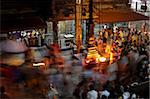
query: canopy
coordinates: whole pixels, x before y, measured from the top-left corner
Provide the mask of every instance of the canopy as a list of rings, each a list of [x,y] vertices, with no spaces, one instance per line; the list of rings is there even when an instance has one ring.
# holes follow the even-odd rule
[[[118,10],[114,9],[115,10],[105,10],[97,12],[97,15],[100,17],[94,20],[99,23],[106,23],[121,22],[136,21],[143,20],[149,20],[149,17],[133,11],[131,10],[124,10],[126,9],[122,10]]]

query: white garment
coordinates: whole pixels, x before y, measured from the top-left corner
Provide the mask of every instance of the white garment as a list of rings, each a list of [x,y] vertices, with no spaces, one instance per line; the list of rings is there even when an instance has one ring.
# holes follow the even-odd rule
[[[92,90],[88,92],[87,95],[87,99],[97,99],[98,97],[98,92],[94,90]]]
[[[115,26],[113,28],[113,32],[117,32],[117,28],[119,27]]]
[[[131,99],[136,99],[136,94],[134,94],[136,93],[132,94]]]
[[[135,62],[139,57],[139,53],[134,53],[133,58],[134,56]]]
[[[100,97],[104,96],[103,95],[107,97],[108,98],[110,94],[111,93],[106,90],[105,90],[101,92],[100,93]]]
[[[55,95],[56,97],[56,92],[52,91],[54,90],[49,90],[51,91],[48,91],[48,96],[47,94],[48,99],[54,99]]]
[[[130,95],[130,93],[128,92],[124,92],[123,95],[123,99],[129,99]]]

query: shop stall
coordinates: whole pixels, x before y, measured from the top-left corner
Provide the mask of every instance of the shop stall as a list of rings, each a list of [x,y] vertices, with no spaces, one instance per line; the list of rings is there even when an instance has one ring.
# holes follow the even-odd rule
[[[15,62],[14,64],[19,66],[26,62],[26,58],[27,58],[26,54],[29,50],[34,53],[32,53],[33,57],[29,57],[34,61],[38,61],[41,60],[44,56],[46,52],[45,51],[46,47],[44,46],[45,42],[44,40],[45,38],[45,31],[46,25],[42,19],[38,17],[24,17],[26,18],[17,19],[19,18],[8,20],[3,20],[2,24],[4,25],[2,27],[0,33],[4,33],[7,34],[7,39],[0,42],[1,48],[1,55],[3,60],[1,63],[3,64],[12,65],[13,62]],[[10,57],[9,58],[4,55],[5,54],[10,55]],[[15,58],[17,62],[14,61]],[[16,57],[13,59],[11,58]],[[21,55],[21,59],[20,57]]]

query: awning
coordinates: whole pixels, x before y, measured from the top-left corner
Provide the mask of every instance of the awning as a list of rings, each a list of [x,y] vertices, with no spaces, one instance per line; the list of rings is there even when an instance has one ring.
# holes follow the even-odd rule
[[[100,17],[98,19],[94,19],[96,22],[101,23],[106,23],[121,22],[136,21],[145,20],[149,20],[150,17],[143,15],[139,13],[135,12],[131,10],[104,10],[99,12],[96,14]]]
[[[59,21],[71,20],[75,20],[75,14],[70,14],[69,16],[65,17],[64,15],[60,16],[56,16],[55,18],[49,18],[49,21],[53,21],[55,19]],[[86,15],[79,18],[81,20],[85,20],[89,19],[89,13],[86,13]],[[99,17],[95,14],[97,13],[93,13],[93,19],[95,19]]]
[[[19,18],[21,19],[16,19],[5,21],[2,20],[1,25],[1,27],[0,32],[3,33],[7,33],[11,31],[18,31],[22,30],[35,29],[46,28],[46,24],[41,18],[37,17],[28,17],[26,18],[21,18],[23,19]]]

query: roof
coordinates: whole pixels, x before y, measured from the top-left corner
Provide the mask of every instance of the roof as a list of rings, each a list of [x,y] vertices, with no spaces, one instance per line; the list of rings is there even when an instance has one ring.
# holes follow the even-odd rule
[[[51,21],[55,20],[55,19],[59,21],[66,20],[74,20],[75,18],[75,1],[77,0],[2,0],[1,5],[0,13],[1,15],[1,28],[0,32],[6,32],[14,30],[19,30],[35,28],[42,28],[47,25],[43,22],[46,21]],[[127,10],[128,9],[121,10],[119,9],[121,8],[128,8],[128,1],[130,0],[93,0],[93,15],[96,22],[103,23],[119,22],[128,21],[148,20],[150,18],[135,12]],[[83,3],[82,6],[85,11],[86,15],[81,17],[83,19],[88,19],[89,17],[89,10],[88,12],[89,7],[88,0],[82,0]],[[108,8],[111,8],[116,10],[109,10],[108,12]],[[119,10],[114,9],[117,8],[118,8]],[[99,14],[100,12],[100,16]]]
[[[97,21],[95,22],[102,23],[106,23],[121,22],[135,21],[144,20],[149,20],[150,17],[143,15],[139,13],[135,12],[134,11],[125,9],[119,10],[113,9],[115,10],[108,10],[98,11],[100,12],[96,14],[100,17],[98,19],[94,19]]]

